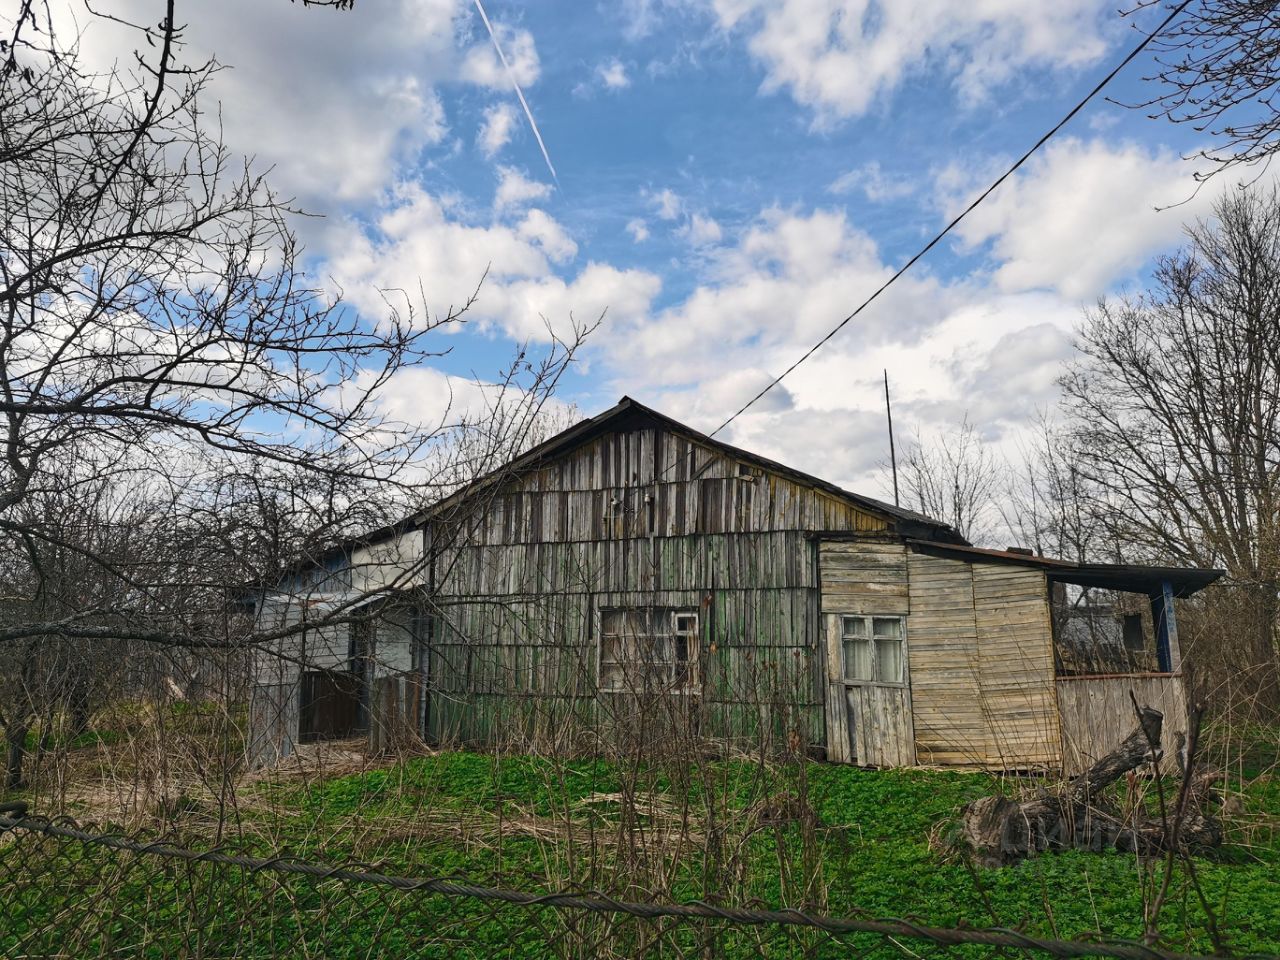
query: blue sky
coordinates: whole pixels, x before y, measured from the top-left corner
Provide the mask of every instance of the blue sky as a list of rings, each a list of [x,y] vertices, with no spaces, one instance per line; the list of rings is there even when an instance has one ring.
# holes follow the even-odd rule
[[[553,181],[471,0],[361,0],[352,11],[310,10],[278,0],[186,4],[190,46],[230,65],[215,81],[231,145],[273,168],[275,186],[324,218],[301,224],[313,270],[373,317],[382,310],[379,288],[424,289],[433,307],[460,302],[489,270],[466,331],[450,337],[451,356],[391,385],[396,414],[431,421],[450,377],[493,376],[521,340],[546,336],[541,315],[556,326],[608,312],[560,397],[592,415],[626,393],[709,430],[846,314],[1005,165],[1039,136],[1138,40],[1133,28],[1164,14],[1124,21],[1109,0],[893,0],[626,0],[614,3],[487,0],[485,6],[543,134],[559,183]],[[728,439],[831,479],[882,494],[876,465],[886,456],[879,377],[889,367],[901,432],[944,430],[967,415],[989,439],[1007,446],[1056,395],[1054,384],[1083,308],[1103,295],[1139,288],[1152,258],[1178,245],[1183,220],[1204,215],[1226,179],[1195,192],[1195,132],[1099,100],[900,285],[731,429]],[[1108,93],[1121,100],[1144,100],[1150,60],[1133,64]],[[110,50],[107,28],[95,25],[86,43]],[[119,0],[135,13],[159,6],[154,0]]]

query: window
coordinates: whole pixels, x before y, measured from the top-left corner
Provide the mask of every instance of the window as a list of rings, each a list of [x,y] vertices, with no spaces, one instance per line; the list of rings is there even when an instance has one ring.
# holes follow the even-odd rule
[[[1128,614],[1123,617],[1122,626],[1122,634],[1123,644],[1128,651],[1139,653],[1144,652],[1146,645],[1143,624],[1141,614]]]
[[[600,690],[608,692],[652,693],[665,691],[690,692],[698,687],[699,632],[698,615],[695,610],[675,610],[667,608],[638,608],[625,610],[601,610],[600,665]]]
[[[844,665],[843,677],[849,681],[899,684],[904,683],[905,661],[903,642],[903,621],[901,617],[845,616],[841,618],[842,628],[842,645]]]

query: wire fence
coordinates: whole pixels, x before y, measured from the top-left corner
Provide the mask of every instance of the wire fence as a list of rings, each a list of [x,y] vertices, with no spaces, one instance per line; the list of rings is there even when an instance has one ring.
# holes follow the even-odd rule
[[[21,804],[0,805],[0,893],[5,921],[0,927],[0,957],[91,957],[562,958],[805,958],[965,956],[1113,957],[1164,960],[1184,957],[1135,942],[1045,940],[1011,929],[939,928],[903,918],[827,917],[795,910],[696,902],[662,903],[629,902],[582,890],[535,893],[477,885],[455,878],[413,878],[386,873],[375,864],[318,862],[286,855],[262,856],[223,847],[200,851],[158,837],[97,832],[90,826],[29,816]]]

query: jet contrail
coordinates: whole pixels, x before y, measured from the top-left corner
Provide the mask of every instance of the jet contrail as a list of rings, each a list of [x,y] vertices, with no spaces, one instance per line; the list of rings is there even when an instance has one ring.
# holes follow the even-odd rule
[[[503,65],[522,106],[536,140],[549,170],[553,178],[558,186],[558,178],[539,130],[525,97],[505,56],[497,37],[480,0],[474,0],[474,4],[488,32],[495,49]]]

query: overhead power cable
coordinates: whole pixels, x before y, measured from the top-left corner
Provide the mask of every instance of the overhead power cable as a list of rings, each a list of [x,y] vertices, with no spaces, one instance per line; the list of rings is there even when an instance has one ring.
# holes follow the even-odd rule
[[[1109,72],[1062,118],[983,191],[961,212],[868,297],[779,375],[708,435],[714,437],[722,431],[833,338],[838,332],[859,315],[885,291],[931,250],[1086,106],[1130,63],[1190,5],[1191,0],[1182,0],[1166,18],[1135,47]]]

